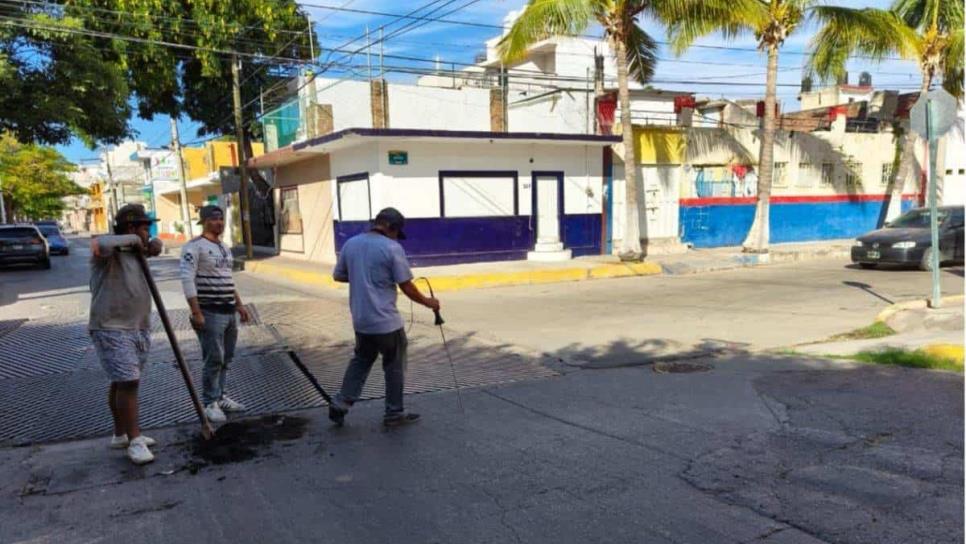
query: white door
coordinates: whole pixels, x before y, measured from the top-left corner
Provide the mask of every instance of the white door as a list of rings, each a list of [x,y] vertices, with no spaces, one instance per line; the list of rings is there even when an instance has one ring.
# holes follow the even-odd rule
[[[557,176],[537,175],[535,184],[537,207],[537,245],[542,246],[560,243],[559,230],[559,185]]]

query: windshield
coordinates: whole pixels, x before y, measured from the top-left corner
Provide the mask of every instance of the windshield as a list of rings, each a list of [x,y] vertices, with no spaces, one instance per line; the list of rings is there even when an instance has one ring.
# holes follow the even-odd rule
[[[929,228],[931,215],[929,210],[922,209],[920,210],[912,210],[899,217],[889,224],[887,228]],[[937,210],[938,221],[941,223],[948,214],[948,210]]]
[[[57,227],[50,226],[46,226],[40,225],[42,226],[38,226],[39,229],[46,238],[53,235],[60,235],[59,231]]]
[[[0,230],[0,239],[15,239],[30,238],[36,236],[36,230],[29,228],[5,228]]]

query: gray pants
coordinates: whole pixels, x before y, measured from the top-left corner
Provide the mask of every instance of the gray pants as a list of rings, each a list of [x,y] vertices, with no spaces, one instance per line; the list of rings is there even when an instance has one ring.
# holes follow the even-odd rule
[[[237,338],[237,323],[235,314],[209,312],[202,310],[205,320],[204,330],[196,331],[201,345],[204,364],[202,381],[203,387],[203,402],[206,406],[220,399],[226,393],[226,380],[228,368],[233,359]]]
[[[387,414],[403,412],[404,371],[406,366],[408,342],[404,328],[391,333],[374,335],[356,333],[356,343],[353,357],[346,370],[341,389],[334,399],[337,406],[346,410],[358,399],[374,362],[381,354],[385,379],[386,392],[385,409]]]

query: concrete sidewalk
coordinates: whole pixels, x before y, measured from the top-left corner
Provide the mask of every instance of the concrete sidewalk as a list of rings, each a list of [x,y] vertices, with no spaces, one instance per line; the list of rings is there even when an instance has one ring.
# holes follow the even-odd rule
[[[933,351],[937,350],[962,360],[964,352],[963,343],[964,324],[963,295],[942,297],[942,308],[928,309],[924,300],[916,300],[893,305],[879,313],[877,321],[886,324],[898,334],[879,338],[849,340],[826,342],[797,347],[796,351],[809,355],[850,357],[862,352],[875,352],[893,349]]]
[[[825,258],[841,258],[849,255],[852,240],[834,240],[810,243],[777,244],[772,246],[770,253],[762,255],[742,253],[740,247],[693,249],[684,254],[650,257],[639,263],[621,263],[616,256],[581,257],[570,261],[549,263],[526,261],[507,261],[413,268],[416,277],[427,277],[437,292],[506,286],[531,285],[656,275],[684,275],[794,261]],[[280,256],[254,258],[245,262],[244,271],[294,283],[318,287],[343,288],[331,279],[332,264],[316,263]]]

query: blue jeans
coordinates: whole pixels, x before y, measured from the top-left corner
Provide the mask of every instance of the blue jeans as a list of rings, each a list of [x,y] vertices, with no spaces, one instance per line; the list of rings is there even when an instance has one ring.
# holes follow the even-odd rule
[[[202,310],[205,321],[203,330],[196,332],[200,341],[204,363],[203,374],[203,402],[205,406],[221,399],[226,390],[226,380],[228,368],[233,359],[237,338],[237,322],[235,313],[216,313]]]
[[[346,370],[340,392],[336,395],[334,405],[346,411],[360,396],[364,385],[374,362],[381,354],[386,386],[385,411],[387,415],[403,412],[404,371],[406,367],[408,342],[404,328],[387,334],[366,334],[356,333],[356,341],[354,355]]]

